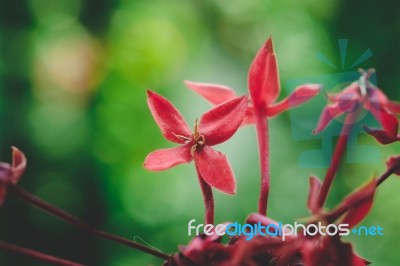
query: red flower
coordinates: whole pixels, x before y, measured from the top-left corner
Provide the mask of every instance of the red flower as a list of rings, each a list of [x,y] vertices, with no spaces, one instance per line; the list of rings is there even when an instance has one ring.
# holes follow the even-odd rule
[[[242,122],[246,107],[246,97],[238,97],[218,106],[202,115],[199,124],[196,123],[192,132],[182,116],[176,108],[166,99],[154,92],[148,90],[148,104],[151,112],[162,133],[166,139],[182,145],[174,148],[163,149],[154,151],[147,156],[144,163],[144,167],[149,170],[158,171],[168,169],[176,165],[190,162],[194,159],[196,167],[206,183],[226,193],[234,194],[236,190],[234,174],[225,155],[215,150],[211,147],[226,141],[236,132]]]
[[[7,192],[7,187],[10,185],[16,185],[24,172],[26,167],[26,158],[24,154],[18,149],[12,146],[12,164],[5,163],[0,161],[0,206],[3,203]]]
[[[349,113],[357,111],[360,106],[363,106],[366,110],[370,111],[377,121],[379,121],[383,128],[382,130],[366,127],[367,132],[374,136],[381,142],[392,142],[397,139],[398,123],[397,118],[392,114],[400,114],[400,104],[389,100],[383,92],[368,80],[373,71],[372,69],[367,72],[361,69],[361,76],[358,82],[354,82],[341,92],[337,94],[329,94],[328,98],[332,103],[326,106],[322,113],[316,129],[314,130],[314,134],[318,133],[324,130],[333,119],[344,113]]]
[[[231,237],[226,245],[221,242],[221,238],[215,235],[209,236],[202,235],[194,237],[187,247],[180,247],[180,252],[171,258],[165,265],[172,266],[201,265],[278,265],[298,266],[302,265],[313,266],[364,266],[370,263],[359,256],[354,250],[351,244],[342,241],[339,235],[323,235],[317,234],[313,236],[306,235],[300,230],[295,234],[286,232],[285,242],[278,236],[267,236],[255,235],[249,242],[244,235]],[[378,183],[377,179],[373,179],[366,185],[355,191],[348,196],[334,209],[326,212],[321,211],[311,217],[307,225],[322,222],[322,224],[331,224],[339,220],[341,224],[349,224],[348,229],[352,229],[367,216],[371,208]],[[260,224],[266,227],[272,224],[279,229],[279,223],[263,215],[257,214],[250,214],[246,220],[246,224]],[[318,192],[320,186],[317,177],[312,177],[309,202]]]
[[[314,84],[306,84],[298,87],[287,97],[279,102],[276,101],[280,93],[280,86],[277,62],[272,43],[272,38],[269,38],[262,48],[258,52],[250,68],[248,76],[248,83],[251,101],[248,106],[243,124],[254,123],[254,109],[261,113],[267,117],[273,117],[289,109],[299,105],[307,101],[319,93],[321,86]],[[237,97],[235,92],[229,87],[222,85],[207,83],[200,83],[185,81],[186,86],[202,96],[211,103],[216,105]]]

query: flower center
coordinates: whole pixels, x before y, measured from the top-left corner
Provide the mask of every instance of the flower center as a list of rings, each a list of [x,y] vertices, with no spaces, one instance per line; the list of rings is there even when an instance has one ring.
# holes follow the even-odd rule
[[[196,150],[199,148],[203,147],[205,144],[205,139],[203,135],[202,135],[198,132],[198,128],[197,119],[196,119],[194,128],[194,132],[191,136],[193,143],[192,147],[191,148],[191,156],[193,157]]]

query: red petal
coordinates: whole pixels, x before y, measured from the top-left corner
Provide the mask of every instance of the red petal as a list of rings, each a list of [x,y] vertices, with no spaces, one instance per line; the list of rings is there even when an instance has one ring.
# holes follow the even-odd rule
[[[341,222],[343,224],[349,224],[349,228],[353,228],[355,226],[365,218],[369,212],[372,206],[377,184],[374,178],[370,183],[358,190],[352,193],[351,195],[344,199],[341,205],[345,208],[348,208],[348,210]]]
[[[234,175],[230,165],[225,155],[220,152],[216,151],[210,147],[204,146],[202,149],[196,150],[194,158],[196,165],[201,176],[207,184],[223,192],[230,194],[236,194],[236,183]]]
[[[182,144],[186,141],[176,136],[178,135],[186,137],[190,137],[191,131],[181,114],[179,112],[170,101],[158,94],[152,91],[148,90],[147,92],[148,98],[148,104],[151,112],[156,122],[160,128],[163,135],[167,139],[173,142]]]
[[[268,105],[274,102],[277,98],[280,92],[279,76],[277,62],[272,43],[272,38],[269,38],[264,45],[258,52],[250,67],[248,78],[248,84],[251,97],[253,103],[256,109],[263,108]]]
[[[200,95],[213,104],[216,105],[223,103],[236,97],[237,97],[235,92],[230,88],[226,86],[222,85],[206,83],[197,83],[189,81],[184,81],[185,85],[190,89],[194,91]]]
[[[386,108],[390,110],[389,111],[398,115],[400,114],[400,103],[393,101],[388,101]]]
[[[190,152],[190,144],[184,145],[172,148],[156,150],[148,155],[145,160],[144,165],[145,168],[152,171],[160,171],[168,169],[179,164],[185,163],[189,163],[192,159]]]
[[[372,128],[365,125],[363,125],[363,129],[369,134],[375,138],[379,143],[384,144],[389,144],[400,140],[400,136],[394,136],[390,134],[386,131],[378,128]]]
[[[306,84],[308,85],[303,85],[295,88],[295,89],[289,96],[278,103],[267,107],[267,115],[270,117],[274,116],[282,112],[292,108],[301,104],[309,100],[315,96],[319,93],[321,89],[321,85],[315,84]]]
[[[12,147],[12,158],[13,156],[12,163],[12,179],[11,181],[14,185],[17,184],[17,183],[24,172],[26,167],[27,161],[24,153],[19,150],[18,148],[14,147]]]
[[[397,117],[389,113],[384,109],[382,108],[376,108],[372,107],[369,109],[374,116],[376,120],[380,123],[385,131],[387,131],[387,134],[393,136],[394,138],[397,136],[398,128],[398,122]]]
[[[316,134],[324,130],[329,124],[333,119],[339,116],[345,112],[354,109],[354,104],[352,108],[350,104],[349,106],[344,108],[345,107],[340,106],[339,102],[337,102],[329,105],[325,107],[321,114],[317,127],[313,132],[313,134]]]
[[[276,221],[270,218],[260,214],[256,213],[251,213],[246,219],[246,224],[257,224],[260,222],[261,225],[264,226],[273,225],[277,228],[281,227],[281,225]],[[286,241],[291,239],[295,239],[298,237],[295,235],[288,234],[286,237]],[[273,229],[275,228],[270,228]]]
[[[367,89],[369,96],[369,102],[372,103],[373,106],[379,107],[379,108],[387,105],[388,103],[388,99],[384,93],[379,89],[375,87],[369,87]]]
[[[281,226],[278,222],[270,218],[260,214],[256,213],[251,213],[246,219],[246,223],[249,224],[257,224],[259,221],[261,225],[266,226],[270,225],[272,224],[278,228]],[[293,235],[287,235],[286,238],[288,240],[297,238],[297,236]]]
[[[394,174],[398,175],[399,177],[400,175],[400,156],[391,156],[386,163],[387,164],[387,168],[395,167],[398,168],[394,170]]]
[[[214,108],[202,115],[200,120],[198,129],[200,134],[202,134],[205,138],[205,144],[209,146],[215,145],[223,142],[230,138],[237,130],[242,122],[244,117],[247,106],[247,98],[244,96],[242,96],[229,101]]]
[[[340,92],[335,94],[329,93],[328,96],[328,100],[334,102],[336,102],[340,100],[343,96],[343,95],[354,94],[360,94],[359,84],[358,82],[354,82],[352,83]]]
[[[253,106],[248,106],[246,110],[245,115],[243,120],[242,125],[243,126],[251,124],[254,124],[255,122],[254,111]]]
[[[12,167],[7,163],[0,162],[0,183],[5,183],[10,182],[10,179],[12,175]]]
[[[267,226],[271,224],[278,226],[279,225],[278,222],[270,218],[265,216],[258,213],[251,213],[246,219],[246,223],[251,224],[257,224],[259,221],[263,226]]]
[[[310,213],[317,213],[320,209],[318,206],[318,198],[320,189],[322,184],[318,177],[312,176],[311,175],[309,181],[310,187],[307,204],[308,209],[312,212]]]

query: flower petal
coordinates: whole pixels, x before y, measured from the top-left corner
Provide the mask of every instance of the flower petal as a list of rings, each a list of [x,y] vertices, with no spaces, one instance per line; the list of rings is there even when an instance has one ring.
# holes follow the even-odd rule
[[[374,128],[363,125],[363,129],[369,134],[375,138],[379,143],[384,144],[389,144],[400,140],[400,136],[394,136],[386,131],[378,128]]]
[[[281,224],[271,218],[265,216],[258,213],[251,213],[246,219],[246,224],[257,224],[259,223],[264,226],[274,225],[275,226],[268,229],[274,232],[275,227],[276,228],[280,228],[281,226]],[[297,236],[290,234],[288,234],[286,237],[287,240],[297,238]],[[289,229],[285,228],[283,228],[283,230],[287,230],[289,232]]]
[[[12,167],[7,163],[0,162],[0,183],[9,183],[12,176]]]
[[[153,116],[156,122],[165,138],[173,142],[182,144],[186,141],[181,138],[177,137],[178,136],[190,137],[191,133],[190,129],[183,117],[170,101],[158,94],[152,91],[148,90],[147,92],[148,98],[148,105]]]
[[[315,96],[319,93],[321,89],[321,85],[317,84],[307,84],[300,86],[296,87],[294,91],[287,97],[278,103],[272,105],[267,107],[267,115],[268,117],[272,117],[282,112],[292,108],[301,104],[309,100]]]
[[[12,147],[12,158],[13,156],[12,163],[12,177],[11,181],[14,185],[18,182],[20,178],[23,174],[25,170],[27,162],[26,158],[24,153],[19,150],[18,148],[14,147]]]
[[[236,93],[230,88],[226,86],[222,85],[207,83],[200,83],[188,81],[184,81],[185,85],[190,89],[194,91],[203,97],[211,103],[215,105],[216,105],[220,104],[237,97]]]
[[[288,233],[285,237],[286,241],[293,240],[297,238],[297,235],[294,235],[289,232],[289,229],[285,227],[281,228],[282,226],[281,224],[271,218],[268,217],[264,215],[262,215],[258,213],[251,213],[246,219],[246,224],[253,224],[255,225],[259,223],[263,226],[267,227],[268,226],[269,226],[268,231],[272,233],[277,233],[275,229],[280,228]],[[269,225],[274,225],[272,226]]]
[[[318,206],[318,198],[321,186],[322,185],[320,180],[315,176],[310,176],[309,182],[310,186],[309,194],[308,197],[307,206],[311,213],[317,213],[320,209]]]
[[[274,102],[277,98],[279,96],[280,90],[279,76],[277,62],[272,43],[272,38],[270,37],[263,46],[258,52],[250,67],[248,78],[248,84],[251,97],[253,103],[256,109],[263,108],[268,105]]]
[[[368,87],[367,90],[367,92],[369,96],[369,102],[374,106],[380,108],[387,105],[389,101],[388,100],[387,96],[379,89],[375,87]]]
[[[149,170],[154,171],[160,171],[168,169],[179,164],[185,163],[189,163],[192,159],[190,152],[190,144],[184,145],[172,148],[164,149],[157,150],[147,155],[144,163],[144,167]]]
[[[349,228],[353,228],[355,226],[365,218],[369,212],[372,206],[377,184],[376,180],[374,179],[368,183],[368,184],[354,192],[349,196],[344,199],[341,204],[342,208],[347,208],[348,210],[340,223],[344,224],[349,224]]]
[[[388,101],[387,106],[386,106],[389,111],[398,115],[400,114],[400,103],[398,102],[392,101]]]
[[[358,101],[356,99],[352,99],[345,103],[341,101],[336,102],[329,105],[325,107],[321,114],[319,121],[316,128],[313,132],[313,134],[316,134],[324,130],[329,124],[333,119],[346,112],[349,112],[354,110],[357,106]]]
[[[247,105],[247,98],[244,96],[242,96],[221,104],[202,115],[200,120],[198,129],[200,134],[202,134],[205,138],[205,144],[209,146],[215,145],[223,142],[230,138],[237,130],[241,124],[243,120],[246,111]]]
[[[250,124],[254,124],[255,122],[254,110],[252,105],[251,105],[247,107],[243,121],[241,126],[245,126]]]
[[[397,136],[398,128],[399,127],[397,117],[388,112],[383,108],[376,108],[371,106],[369,109],[375,118],[382,126],[385,131],[387,131],[387,134],[393,136],[394,138]]]
[[[230,194],[236,194],[236,183],[234,175],[226,156],[220,152],[216,151],[210,147],[204,146],[202,149],[196,150],[194,157],[195,162],[199,172],[204,181],[213,187],[223,192]]]
[[[343,95],[354,94],[361,94],[359,86],[360,87],[358,82],[352,82],[350,85],[345,88],[340,92],[335,94],[329,93],[328,96],[327,95],[329,101],[336,102],[340,100],[343,96]]]
[[[246,219],[246,223],[251,224],[257,224],[259,221],[262,226],[269,226],[267,225],[271,224],[278,226],[279,225],[278,222],[270,218],[265,216],[258,213],[251,213]]]

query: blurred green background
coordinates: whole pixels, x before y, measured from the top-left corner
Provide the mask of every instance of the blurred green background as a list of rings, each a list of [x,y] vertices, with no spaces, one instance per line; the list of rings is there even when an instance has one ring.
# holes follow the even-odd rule
[[[279,63],[283,96],[292,89],[286,86],[292,80],[323,76],[372,67],[377,69],[378,84],[390,98],[400,100],[400,16],[398,2],[326,0],[238,1],[206,0],[200,1],[56,0],[20,0],[0,2],[0,149],[1,161],[10,161],[10,145],[18,146],[28,156],[28,167],[20,185],[35,194],[80,217],[92,225],[154,247],[169,253],[176,251],[178,244],[188,243],[187,222],[193,218],[202,223],[203,208],[201,195],[193,165],[183,165],[161,173],[148,172],[141,167],[145,156],[155,149],[172,146],[161,135],[147,108],[145,89],[150,88],[169,98],[179,109],[191,125],[199,115],[211,107],[206,102],[183,86],[184,79],[225,84],[244,94],[246,90],[248,68],[258,48],[272,34]],[[10,196],[0,211],[0,239],[91,265],[161,265],[160,260],[139,252],[89,235]],[[271,121],[272,188],[268,215],[276,220],[289,223],[298,218],[307,216],[306,203],[309,174],[324,175],[325,168],[304,168],[298,159],[306,150],[321,149],[321,140],[308,134],[300,141],[292,136],[298,122],[288,112]],[[216,222],[243,221],[248,214],[255,211],[259,186],[258,158],[254,127],[244,127],[228,142],[216,148],[227,154],[236,174],[238,188],[235,197],[216,192]],[[384,237],[359,237],[351,239],[358,253],[378,265],[399,265],[400,214],[400,181],[393,177],[379,189],[374,208],[363,225],[381,225],[384,229]],[[328,202],[329,207],[335,206],[344,195],[384,169],[384,158],[400,150],[399,144],[381,147],[364,134],[357,141],[376,148],[378,159],[369,163],[344,163]],[[32,260],[0,252],[0,265],[43,265]],[[326,101],[321,95],[305,106],[295,110],[307,116],[310,111],[317,116]],[[346,62],[342,68],[337,39],[349,39]],[[374,56],[350,70],[351,64],[369,47]],[[335,65],[336,69],[317,60],[316,53],[322,53]],[[315,126],[315,121],[304,129],[310,133]],[[365,154],[353,155],[362,159]]]

